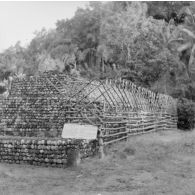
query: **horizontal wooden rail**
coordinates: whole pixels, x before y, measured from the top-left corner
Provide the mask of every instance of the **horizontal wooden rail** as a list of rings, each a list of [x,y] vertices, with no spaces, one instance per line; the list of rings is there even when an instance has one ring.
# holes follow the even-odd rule
[[[124,136],[124,137],[113,140],[106,142],[104,142],[104,145],[107,145],[121,140],[126,139],[128,138],[128,134],[127,136]]]
[[[156,125],[152,125],[150,126],[144,127],[130,128],[129,127],[129,131],[142,131],[146,129],[152,128],[156,128]]]
[[[129,131],[126,131],[122,132],[112,134],[104,135],[103,134],[102,138],[115,136],[123,134],[127,134],[128,132]]]
[[[103,121],[105,125],[106,124],[123,124],[128,123],[126,121],[122,122],[123,121]]]
[[[150,123],[152,122],[148,123],[143,123],[141,122],[136,124],[134,123],[129,124],[128,122],[127,127],[130,126],[144,126],[151,125],[159,123],[155,121],[154,122]]]
[[[119,127],[107,128],[108,127],[104,128],[102,129],[106,131],[109,130],[119,130],[127,128],[125,126],[123,127]]]
[[[153,129],[148,131],[144,132],[146,131],[138,132],[129,132],[130,137],[132,135],[137,135],[144,134],[152,132],[155,132],[156,130],[157,129]]]
[[[67,116],[69,117],[65,117],[65,119],[85,119],[87,118],[80,116],[82,117],[76,117],[72,116],[74,117]],[[98,119],[95,117],[87,117],[90,119]]]

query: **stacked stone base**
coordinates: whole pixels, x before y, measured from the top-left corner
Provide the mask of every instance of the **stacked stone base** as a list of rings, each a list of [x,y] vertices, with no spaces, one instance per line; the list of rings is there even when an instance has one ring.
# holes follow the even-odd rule
[[[97,151],[97,143],[95,140],[91,141],[71,139],[50,139],[28,138],[16,137],[2,136],[0,139],[0,162],[10,163],[23,164],[27,164],[40,166],[51,167],[58,167],[60,168],[67,167],[67,162],[68,154],[67,156],[69,150],[80,150],[81,158],[85,158],[94,155]]]

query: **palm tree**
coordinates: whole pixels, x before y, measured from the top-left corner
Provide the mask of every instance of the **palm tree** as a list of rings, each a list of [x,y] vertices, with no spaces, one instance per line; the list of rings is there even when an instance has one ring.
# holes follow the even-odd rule
[[[186,12],[187,16],[186,17],[185,24],[179,27],[181,33],[182,31],[184,39],[184,40],[182,44],[177,48],[178,52],[183,53],[188,53],[189,57],[189,58],[187,61],[187,70],[190,77],[192,78],[192,74],[194,74],[195,72],[195,36],[195,17],[192,13],[189,8],[186,8]]]

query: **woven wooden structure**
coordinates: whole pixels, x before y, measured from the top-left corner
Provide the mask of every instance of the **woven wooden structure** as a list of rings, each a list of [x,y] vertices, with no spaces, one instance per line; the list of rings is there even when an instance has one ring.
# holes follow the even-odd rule
[[[88,80],[69,76],[58,72],[50,71],[42,74],[37,77],[25,78],[15,78],[12,83],[9,95],[7,98],[0,101],[0,135],[5,136],[35,137],[47,139],[54,138],[61,138],[61,135],[64,123],[70,123],[91,124],[99,127],[98,137],[100,148],[106,145],[125,139],[129,136],[160,130],[176,128],[177,121],[176,100],[167,95],[156,93],[144,88],[139,87],[127,80],[113,80],[109,79],[105,80]]]
[[[54,72],[49,71],[43,74],[38,77],[15,79],[12,84],[9,96],[1,102],[1,135],[31,136],[46,137],[60,137],[64,123],[70,122],[73,123],[85,123],[94,125],[101,127],[102,131],[105,136],[105,142],[111,141],[108,135],[112,134],[118,138],[125,137],[130,134],[135,134],[147,132],[153,130],[175,128],[177,119],[176,104],[176,100],[167,95],[155,93],[144,88],[138,87],[129,81],[123,80],[106,80],[102,81],[92,80],[90,81],[83,79],[68,76],[62,73]]]

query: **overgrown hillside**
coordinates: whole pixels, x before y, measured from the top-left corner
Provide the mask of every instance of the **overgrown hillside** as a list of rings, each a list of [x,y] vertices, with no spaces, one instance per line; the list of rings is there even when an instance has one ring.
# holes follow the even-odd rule
[[[101,2],[90,2],[89,6],[85,8],[79,8],[76,12],[74,17],[70,19],[57,20],[55,29],[49,30],[42,29],[40,32],[37,32],[27,48],[22,48],[19,42],[14,46],[8,48],[5,52],[0,54],[0,80],[7,79],[10,74],[18,74],[35,75],[40,71],[51,70],[56,69],[60,71],[64,71],[85,77],[92,78],[96,77],[100,78],[121,76],[134,82],[139,85],[164,93],[172,95],[175,97],[185,97],[189,99],[195,100],[195,70],[194,61],[195,46],[194,42],[195,38],[195,25],[194,21],[195,6],[194,2]]]

